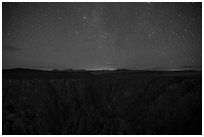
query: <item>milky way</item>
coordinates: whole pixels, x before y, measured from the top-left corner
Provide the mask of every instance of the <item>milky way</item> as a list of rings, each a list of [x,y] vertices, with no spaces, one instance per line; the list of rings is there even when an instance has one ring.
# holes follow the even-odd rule
[[[154,69],[159,68],[172,69],[195,68],[201,68],[202,60],[202,3],[111,3],[7,3],[3,2],[3,17],[2,21],[3,29],[3,68],[14,68],[18,67],[44,69],[113,69]]]

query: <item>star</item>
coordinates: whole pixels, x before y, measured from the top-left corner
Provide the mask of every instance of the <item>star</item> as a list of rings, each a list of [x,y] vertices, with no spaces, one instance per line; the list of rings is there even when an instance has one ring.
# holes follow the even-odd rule
[[[148,34],[148,37],[149,39],[157,32],[153,31],[152,32]]]
[[[148,38],[150,39],[151,38],[151,34],[148,34]]]

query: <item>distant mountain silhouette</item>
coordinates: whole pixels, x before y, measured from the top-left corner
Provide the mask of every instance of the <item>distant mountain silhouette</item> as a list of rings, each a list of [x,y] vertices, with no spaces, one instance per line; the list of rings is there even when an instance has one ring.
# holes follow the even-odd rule
[[[34,69],[26,68],[14,68],[12,69],[3,69],[3,71],[16,72],[42,72],[46,70],[43,70]]]
[[[182,68],[178,69],[170,69],[162,67],[153,68],[149,69],[139,70],[121,69],[111,70],[106,69],[102,70],[98,69],[100,70],[93,70],[77,69],[65,69],[61,70],[57,69],[49,70],[36,69],[24,68],[17,68],[9,69],[5,69],[1,70],[4,72],[19,73],[51,73],[49,72],[56,73],[79,73],[77,72],[81,73],[96,72],[118,72],[116,73],[125,72],[137,72],[135,73],[144,72],[155,72],[155,71],[159,72],[176,71],[198,71],[202,70],[202,67],[198,66],[194,67],[196,66],[183,66]]]

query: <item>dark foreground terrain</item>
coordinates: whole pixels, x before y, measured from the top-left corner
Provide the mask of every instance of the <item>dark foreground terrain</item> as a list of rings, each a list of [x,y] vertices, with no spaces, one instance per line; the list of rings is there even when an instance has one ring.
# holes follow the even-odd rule
[[[13,70],[7,71],[3,70],[2,109],[2,122],[3,134],[202,134],[202,77],[201,72],[194,71],[178,72],[139,72],[135,71],[95,72],[46,72],[27,70]]]

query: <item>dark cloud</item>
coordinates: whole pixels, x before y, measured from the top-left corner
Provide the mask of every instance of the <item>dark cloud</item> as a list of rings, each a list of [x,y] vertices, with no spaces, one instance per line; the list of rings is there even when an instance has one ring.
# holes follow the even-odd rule
[[[2,45],[2,50],[5,51],[14,51],[12,52],[16,51],[20,51],[22,49],[9,45]]]

